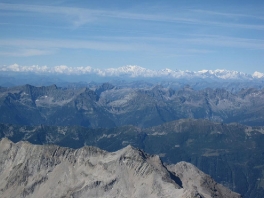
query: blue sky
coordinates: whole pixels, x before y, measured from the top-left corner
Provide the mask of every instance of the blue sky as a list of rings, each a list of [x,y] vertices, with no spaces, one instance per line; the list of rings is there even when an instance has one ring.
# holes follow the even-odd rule
[[[65,65],[73,67],[78,66],[90,66],[94,68],[102,68],[119,67],[127,65],[136,65],[150,69],[161,69],[165,68],[196,71],[204,69],[221,69],[236,70],[252,74],[255,71],[264,72],[264,0],[254,1],[225,1],[199,0],[187,1],[159,1],[155,0],[149,1],[138,0],[130,1],[119,0],[107,1],[74,1],[60,0],[56,1],[42,0],[26,1],[0,0],[0,66],[9,65],[16,63],[20,65],[29,66],[33,65],[48,66]]]

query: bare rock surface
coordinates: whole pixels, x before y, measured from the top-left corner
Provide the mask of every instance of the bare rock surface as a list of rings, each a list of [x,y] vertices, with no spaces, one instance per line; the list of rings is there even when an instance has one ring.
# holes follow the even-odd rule
[[[173,165],[165,166],[158,156],[149,155],[140,150],[134,148],[130,146],[115,152],[107,152],[95,147],[83,147],[79,149],[73,149],[61,147],[53,145],[33,145],[27,142],[23,142],[13,143],[4,137],[0,142],[0,198],[23,197],[33,197],[42,198],[51,197],[73,197],[77,198],[88,197],[167,197],[191,198],[194,197],[216,197],[235,198],[241,196],[216,183],[213,179],[189,163],[183,162]]]
[[[180,179],[182,183],[182,187],[185,189],[189,189],[196,197],[216,197],[214,198],[223,197],[238,197],[238,195],[229,190],[225,187],[222,185],[217,183],[208,175],[199,170],[198,168],[191,164],[186,162],[180,162],[174,165],[170,165],[167,167],[170,172]]]

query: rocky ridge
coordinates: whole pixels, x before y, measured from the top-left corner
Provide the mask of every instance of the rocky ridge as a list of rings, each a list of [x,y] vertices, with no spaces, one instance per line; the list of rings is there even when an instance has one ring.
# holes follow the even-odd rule
[[[200,171],[191,164],[184,162],[166,167],[160,160],[158,156],[149,155],[138,149],[128,146],[118,151],[112,153],[101,150],[95,147],[83,147],[77,150],[53,145],[33,145],[27,142],[23,142],[13,143],[4,137],[0,142],[0,177],[3,178],[0,182],[0,197],[74,197],[78,198],[85,197],[179,197],[183,198],[200,197],[226,197],[235,198],[240,196],[212,180],[212,178]]]

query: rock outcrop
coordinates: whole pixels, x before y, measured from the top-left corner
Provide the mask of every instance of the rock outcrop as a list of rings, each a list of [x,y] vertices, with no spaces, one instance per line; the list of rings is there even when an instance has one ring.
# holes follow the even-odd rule
[[[216,183],[208,176],[189,163],[181,162],[175,165],[165,166],[158,156],[149,155],[140,150],[134,148],[130,146],[115,152],[107,152],[95,147],[83,147],[79,149],[73,149],[61,147],[53,145],[33,145],[27,142],[23,142],[13,143],[4,137],[0,142],[0,197],[4,198],[15,197],[73,197],[77,198],[88,197],[177,197],[181,198],[204,197],[215,197],[236,198],[241,196],[229,190],[221,185]]]

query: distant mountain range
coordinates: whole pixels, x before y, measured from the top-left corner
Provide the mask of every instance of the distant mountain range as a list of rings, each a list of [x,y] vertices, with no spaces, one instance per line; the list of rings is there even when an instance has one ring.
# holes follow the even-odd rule
[[[128,125],[132,125],[140,127],[148,127],[183,118],[187,118],[206,119],[226,123],[237,122],[249,125],[263,125],[264,121],[264,89],[256,89],[252,88],[242,89],[235,93],[222,89],[213,89],[209,88],[200,90],[195,90],[188,86],[177,90],[160,86],[138,88],[128,87],[117,87],[107,83],[89,88],[85,87],[79,88],[60,88],[55,85],[38,87],[27,85],[8,88],[0,87],[0,112],[5,112],[0,114],[0,122],[27,125],[37,125],[41,124],[52,125],[77,125],[94,128],[99,127],[110,127]]]
[[[34,65],[32,66],[21,66],[17,64],[12,64],[14,65],[4,66],[0,67],[0,72],[11,72],[28,73],[26,72],[41,74],[55,74],[78,75],[90,75],[88,74],[96,75],[100,77],[120,77],[141,78],[139,77],[148,78],[174,78],[178,79],[183,78],[198,78],[207,79],[205,78],[213,79],[236,80],[245,80],[260,79],[264,79],[264,74],[256,71],[252,75],[236,71],[225,70],[221,69],[213,70],[189,71],[175,70],[168,69],[158,70],[154,70],[148,69],[138,66],[131,65],[117,68],[99,69],[93,68],[89,66],[85,67],[71,67],[63,65],[59,66],[51,67]]]

